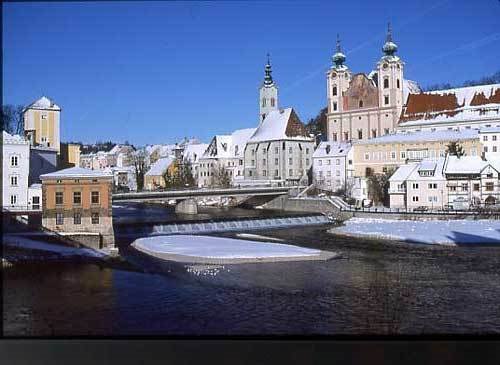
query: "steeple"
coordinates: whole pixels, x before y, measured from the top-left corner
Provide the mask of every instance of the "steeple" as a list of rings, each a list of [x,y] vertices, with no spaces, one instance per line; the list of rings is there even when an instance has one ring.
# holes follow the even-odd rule
[[[389,21],[387,32],[386,41],[382,49],[386,56],[393,56],[394,54],[397,50],[397,45],[393,42],[392,35],[392,31],[390,22]]]
[[[341,68],[342,67],[344,62],[345,62],[346,56],[342,53],[341,48],[339,34],[337,34],[336,48],[336,52],[333,56],[332,58],[333,62],[336,65],[333,67],[337,68]]]
[[[270,57],[268,52],[267,57],[267,63],[265,67],[265,73],[264,84],[265,86],[269,86],[273,85],[273,81],[271,73],[272,73],[272,71],[270,61]]]

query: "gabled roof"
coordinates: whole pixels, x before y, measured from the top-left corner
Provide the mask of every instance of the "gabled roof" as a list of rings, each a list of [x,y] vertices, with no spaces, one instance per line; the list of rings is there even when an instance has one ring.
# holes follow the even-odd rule
[[[399,123],[400,126],[408,126],[441,122],[463,121],[477,119],[498,119],[500,116],[500,84],[485,85],[457,88],[455,89],[431,91],[417,94],[410,94],[406,104],[403,108],[401,117]]]
[[[184,158],[185,158],[192,163],[193,163],[197,162],[200,157],[204,154],[209,145],[204,143],[199,143],[197,144],[188,144],[185,149],[184,152]]]
[[[73,167],[65,169],[46,174],[40,175],[40,180],[59,178],[99,178],[112,177],[112,175],[103,172],[99,170],[95,170],[79,167]]]
[[[308,134],[305,127],[302,123],[293,109],[294,108],[287,108],[285,109],[275,110],[270,112],[261,123],[255,132],[247,142],[259,142],[281,140],[291,140],[295,139],[302,140],[313,140]]]
[[[416,168],[408,175],[407,180],[427,180],[444,179],[443,170],[446,159],[445,157],[441,157],[436,159],[424,159],[418,163]],[[433,176],[420,175],[420,172],[424,171],[429,172],[429,171],[433,172]]]
[[[172,157],[165,157],[159,159],[152,165],[150,169],[145,175],[146,176],[159,176],[163,175],[169,166],[173,163],[175,159]]]
[[[352,145],[348,143],[335,142],[331,141],[323,141],[317,147],[313,154],[313,158],[336,157],[346,156],[352,148]]]
[[[215,135],[203,155],[203,158],[235,158],[243,156],[245,146],[251,136],[257,130],[254,128],[235,130],[231,135]]]
[[[479,174],[486,165],[489,163],[478,156],[462,156],[459,158],[454,155],[449,155],[445,166],[444,173],[447,174]]]
[[[419,163],[413,162],[415,163],[410,163],[403,165],[402,165],[393,173],[389,179],[390,182],[395,181],[405,181],[412,172],[417,168],[418,164]]]
[[[58,105],[48,98],[44,96],[42,96],[42,97],[31,104],[23,110],[30,109],[53,110],[60,111],[61,109]]]

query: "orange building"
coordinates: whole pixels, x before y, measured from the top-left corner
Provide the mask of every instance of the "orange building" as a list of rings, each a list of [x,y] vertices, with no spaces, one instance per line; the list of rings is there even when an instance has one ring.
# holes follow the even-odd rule
[[[112,187],[113,179],[112,175],[98,171],[76,167],[72,167],[47,174],[41,175],[43,208],[42,223],[45,228],[73,238],[74,240],[96,248],[100,248],[114,243],[114,236],[112,216]]]

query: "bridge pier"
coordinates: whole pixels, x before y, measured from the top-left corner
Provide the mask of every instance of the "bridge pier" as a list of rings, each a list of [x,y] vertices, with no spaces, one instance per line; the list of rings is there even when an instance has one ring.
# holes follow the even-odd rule
[[[175,212],[181,214],[196,214],[198,213],[198,209],[196,201],[193,199],[188,199],[180,201],[175,208]]]

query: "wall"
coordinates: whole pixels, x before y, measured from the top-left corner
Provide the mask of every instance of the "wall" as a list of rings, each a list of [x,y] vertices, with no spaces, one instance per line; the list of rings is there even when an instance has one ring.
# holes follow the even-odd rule
[[[2,170],[2,192],[3,206],[11,206],[11,195],[15,195],[17,198],[17,203],[13,206],[23,207],[27,207],[28,187],[28,178],[30,166],[30,154],[28,141],[23,143],[12,143],[2,144],[2,157],[3,161]],[[18,166],[16,167],[11,166],[11,156],[18,156]],[[17,186],[11,186],[11,176],[17,176]]]
[[[53,172],[57,170],[57,151],[54,149],[45,148],[41,147],[32,147],[30,151],[30,171],[29,184],[40,183],[41,181],[39,177],[40,175],[49,173]]]

